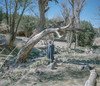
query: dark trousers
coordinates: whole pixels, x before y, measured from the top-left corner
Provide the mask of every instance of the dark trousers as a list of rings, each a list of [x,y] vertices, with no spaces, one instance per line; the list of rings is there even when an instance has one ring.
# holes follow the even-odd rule
[[[51,46],[48,46],[47,52],[47,56],[53,63],[54,57],[54,45],[50,45]]]

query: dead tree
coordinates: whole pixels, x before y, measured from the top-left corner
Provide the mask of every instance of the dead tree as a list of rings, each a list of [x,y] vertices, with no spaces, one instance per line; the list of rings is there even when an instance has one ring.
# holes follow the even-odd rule
[[[9,36],[10,34],[9,38],[10,36],[9,41],[9,45],[8,43],[9,47],[12,47],[14,43],[17,33],[18,28],[23,15],[25,10],[30,4],[28,1],[28,0],[23,1],[23,8],[18,20],[18,22],[16,22],[17,12],[18,14],[19,3],[21,3],[17,0],[15,0],[15,2],[14,11],[12,15],[12,19],[10,19],[11,25],[10,23],[11,28],[10,26],[10,31]],[[11,2],[10,1],[10,3],[11,3]],[[11,9],[10,8],[10,10],[11,10]],[[11,15],[11,14],[10,13],[10,15]],[[11,23],[11,21],[12,21],[12,22]]]
[[[69,3],[71,6],[70,10],[68,9],[68,6],[66,6],[66,4],[65,4],[66,2],[64,2],[61,4],[62,5],[62,15],[66,23],[68,23],[69,15],[72,15],[73,18],[73,20],[72,20],[72,25],[71,25],[71,28],[74,28],[75,29],[75,28],[80,28],[80,13],[81,13],[83,7],[85,2],[85,0],[68,0],[69,1]],[[76,31],[70,31],[69,38],[70,40],[69,40],[69,46],[68,47],[70,49],[72,44],[72,40],[73,40],[73,35],[75,33],[75,48],[78,45],[78,31],[77,30]],[[71,13],[70,11],[72,11]],[[66,0],[67,1],[67,0]],[[71,14],[72,13],[72,14]]]
[[[75,21],[74,20],[75,24],[75,28],[80,28],[80,14],[85,3],[85,0],[76,0],[75,4],[76,6],[75,7],[77,8],[74,9]],[[78,33],[79,32],[75,31],[75,49],[78,44]]]
[[[24,47],[23,45],[23,48],[19,51],[18,56],[17,62],[20,61],[21,61],[21,62],[26,60],[27,57],[31,50],[34,46],[36,44],[45,36],[51,34],[49,33],[54,33],[60,30],[65,30],[66,28],[66,31],[72,31],[70,32],[78,30],[75,28],[68,28],[74,25],[74,21],[75,17],[74,12],[74,4],[73,0],[72,1],[71,5],[72,3],[72,9],[73,15],[71,19],[70,18],[69,16],[69,24],[63,27],[57,28],[52,28],[46,29],[42,31],[34,36],[33,34],[27,42],[26,43]],[[43,1],[45,2],[46,1],[47,3],[48,6],[48,2],[46,0]],[[46,8],[45,10],[47,11]],[[43,15],[45,14],[40,14]],[[46,7],[48,7],[47,5]],[[38,1],[38,3],[39,3],[39,2]],[[44,6],[44,8],[45,8],[45,7]],[[40,10],[41,10],[41,9],[40,8]],[[78,29],[79,29],[79,28],[78,27]],[[72,41],[72,40],[71,39],[71,41]]]
[[[59,2],[57,0],[36,0],[38,1],[39,11],[39,16],[40,18],[39,23],[38,27],[39,25],[38,29],[39,27],[38,32],[42,32],[40,31],[44,30],[45,24],[46,23],[45,14],[49,9],[50,8],[48,4],[50,3],[48,2],[52,2],[55,1],[57,3]]]
[[[54,33],[60,30],[62,30],[67,28],[67,30],[71,31],[69,30],[73,30],[69,28],[72,22],[71,23],[71,19],[70,18],[70,23],[66,26],[65,26],[58,28],[52,28],[46,29],[42,31],[36,35],[35,36],[31,36],[24,46],[23,47],[19,52],[17,56],[18,58],[17,57],[17,62],[21,62],[25,61],[28,55],[34,46],[36,44],[45,36],[51,33]]]

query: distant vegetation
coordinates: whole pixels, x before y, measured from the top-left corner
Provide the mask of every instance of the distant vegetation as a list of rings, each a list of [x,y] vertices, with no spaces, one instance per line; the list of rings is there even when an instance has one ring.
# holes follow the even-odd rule
[[[67,40],[69,51],[74,43],[74,49],[78,46],[86,47],[87,46],[92,46],[93,44],[94,38],[96,33],[98,33],[99,32],[95,32],[95,30],[93,26],[90,22],[86,21],[81,21],[80,16],[82,10],[85,5],[86,0],[81,0],[77,1],[73,0],[68,0],[68,4],[64,2],[60,3],[59,0],[12,0],[2,0],[3,6],[0,4],[1,8],[0,6],[0,32],[6,34],[7,32],[9,36],[8,45],[10,48],[14,46],[15,46],[14,43],[16,39],[16,36],[20,36],[29,37],[31,41],[27,42],[24,47],[19,53],[22,54],[23,51],[23,55],[18,55],[22,57],[27,57],[29,53],[32,49],[44,36],[47,37],[47,36],[49,37],[45,39],[50,39],[53,37],[54,40],[56,36],[57,37],[59,41],[60,39],[63,40],[63,38],[66,42]],[[50,20],[47,16],[46,18],[46,13],[49,12],[50,7],[49,4],[50,3],[56,3],[58,6],[58,3],[61,7],[61,14],[57,16],[57,15],[51,19]],[[52,37],[51,37],[51,33],[54,33],[56,34],[52,34]],[[8,29],[6,29],[5,30],[3,26]],[[43,31],[44,33],[41,33]],[[31,14],[29,13],[32,12]],[[3,32],[3,28],[4,30]],[[39,34],[40,32],[41,34]],[[28,49],[29,47],[29,51]],[[48,30],[45,30],[46,29]],[[98,35],[99,37],[99,34]],[[37,39],[34,39],[35,38]],[[28,50],[25,50],[26,49]]]
[[[78,45],[83,46],[83,47],[86,46],[92,46],[93,40],[94,42],[94,37],[96,33],[91,23],[86,21],[82,21],[81,24],[81,28],[85,30],[83,32],[79,32],[78,35]]]
[[[98,34],[96,33],[100,34],[97,32],[97,30],[95,30],[90,22],[86,21],[81,21],[80,26],[81,24],[81,29],[85,30],[84,31],[78,32],[78,45],[81,46],[91,46],[93,42],[93,40],[95,36],[95,34]],[[21,20],[20,24],[18,28],[17,35],[22,36],[28,37],[31,36],[34,31],[37,27],[39,23],[39,18],[35,16],[23,15],[22,19]],[[57,20],[57,18],[55,18],[50,20],[46,19],[46,23],[45,28],[54,27],[61,27],[59,26],[64,25],[64,21],[62,20]],[[4,12],[3,14],[1,10],[0,13],[1,17],[0,15],[1,19],[0,17],[1,22],[2,20],[1,24],[2,22],[6,24],[5,18],[6,20],[6,15]],[[16,19],[20,18],[19,17],[19,16],[18,14]]]

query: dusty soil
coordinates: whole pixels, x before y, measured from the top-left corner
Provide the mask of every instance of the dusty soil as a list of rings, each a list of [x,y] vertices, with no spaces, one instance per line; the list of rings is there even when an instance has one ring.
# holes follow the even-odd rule
[[[53,70],[47,68],[49,62],[46,56],[33,59],[29,59],[26,63],[18,64],[14,65],[14,63],[10,63],[9,59],[7,59],[6,66],[5,64],[1,70],[1,68],[2,64],[8,56],[1,53],[0,56],[0,86],[84,86],[86,80],[88,79],[89,75],[89,69],[81,70],[81,65],[89,63],[90,65],[94,65],[97,67],[95,67],[97,71],[98,75],[100,75],[100,55],[95,53],[91,54],[87,54],[83,52],[81,54],[80,51],[84,51],[86,49],[78,47],[77,50],[77,51],[72,50],[69,54],[66,49],[67,49],[67,44],[64,42],[57,42],[56,40],[55,45],[60,52],[55,54],[55,58],[59,59],[58,60],[57,64],[59,65]],[[100,86],[100,78],[98,78],[97,81],[97,86]],[[46,72],[42,72],[40,73],[35,71],[38,69],[40,69]],[[40,42],[34,47],[41,47],[41,42]],[[16,57],[12,55],[11,55],[12,59]],[[43,48],[46,45],[42,45]],[[100,52],[99,48],[98,51],[99,52]]]

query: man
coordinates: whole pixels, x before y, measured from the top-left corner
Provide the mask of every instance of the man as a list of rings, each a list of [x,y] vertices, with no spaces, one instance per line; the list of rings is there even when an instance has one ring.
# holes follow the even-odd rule
[[[54,43],[51,41],[49,41],[47,48],[47,56],[50,60],[52,63],[54,60]]]

